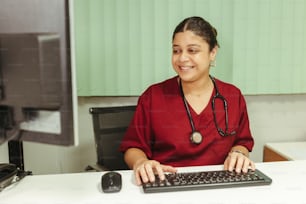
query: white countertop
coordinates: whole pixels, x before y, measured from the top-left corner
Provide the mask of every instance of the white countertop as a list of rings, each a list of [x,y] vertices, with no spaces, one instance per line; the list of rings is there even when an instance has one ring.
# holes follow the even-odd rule
[[[0,194],[0,204],[93,204],[97,203],[118,204],[142,204],[146,203],[153,204],[164,204],[168,203],[189,204],[198,203],[221,204],[229,203],[236,204],[263,204],[267,203],[280,204],[306,204],[306,199],[305,195],[306,189],[306,160],[302,161],[295,161],[275,162],[257,163],[256,167],[273,179],[272,185],[219,189],[201,190],[159,193],[145,194],[140,186],[135,185],[134,181],[133,172],[129,170],[121,171],[117,171],[122,174],[123,184],[122,189],[119,193],[107,194],[102,192],[100,183],[101,177],[105,172],[89,172],[69,174],[45,175],[40,175],[28,176],[19,182],[3,190]],[[179,168],[179,171],[217,170],[223,167],[219,165],[217,166],[189,167]]]

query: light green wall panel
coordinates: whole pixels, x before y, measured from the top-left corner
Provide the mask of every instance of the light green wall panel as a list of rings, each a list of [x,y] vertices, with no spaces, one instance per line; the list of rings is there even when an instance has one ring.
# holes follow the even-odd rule
[[[217,57],[217,66],[212,69],[212,74],[223,80],[237,85],[245,94],[306,93],[306,81],[302,78],[306,76],[305,57],[305,17],[306,1],[302,0],[74,0],[76,60],[78,96],[139,96],[150,84],[158,82],[175,75],[171,65],[171,43],[172,33],[176,25],[185,17],[196,15],[202,16],[218,29],[218,39],[221,47]]]
[[[302,0],[234,0],[234,26],[233,73],[233,83],[240,87],[245,94],[275,94],[306,93],[306,80],[304,80],[306,73],[305,53],[306,47],[306,27],[305,23],[306,1]]]

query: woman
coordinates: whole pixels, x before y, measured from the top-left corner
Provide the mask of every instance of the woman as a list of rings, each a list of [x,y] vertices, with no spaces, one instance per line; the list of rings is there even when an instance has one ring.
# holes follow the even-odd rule
[[[140,96],[135,114],[122,142],[120,149],[124,154],[125,160],[129,167],[134,170],[137,184],[155,180],[155,173],[164,180],[164,172],[177,172],[175,167],[184,166],[190,166],[224,164],[224,169],[232,171],[245,172],[250,168],[255,169],[254,162],[248,158],[249,154],[253,147],[254,143],[250,130],[245,100],[239,89],[232,85],[221,81],[209,75],[210,68],[214,63],[218,49],[217,30],[201,17],[191,17],[183,20],[174,31],[172,41],[172,64],[177,76],[151,86]]]

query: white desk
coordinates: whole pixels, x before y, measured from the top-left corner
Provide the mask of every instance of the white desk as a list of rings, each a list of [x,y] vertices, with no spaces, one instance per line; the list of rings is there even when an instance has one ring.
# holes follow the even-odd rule
[[[269,143],[265,144],[264,149],[264,156],[263,160],[268,162],[272,161],[301,160],[306,160],[306,141],[304,142],[287,142]]]
[[[267,186],[261,186],[220,189],[190,191],[147,194],[143,193],[142,188],[134,184],[132,171],[120,171],[123,179],[123,186],[121,192],[113,194],[106,194],[101,191],[100,182],[102,172],[93,172],[70,174],[28,176],[15,185],[7,188],[0,192],[0,204],[42,204],[46,203],[55,204],[116,204],[164,204],[168,203],[189,204],[197,203],[220,204],[225,204],[229,203],[234,204],[255,204],[259,203],[276,204],[306,204],[306,199],[305,195],[306,189],[306,160],[302,161],[292,161],[276,162],[256,163],[257,168],[261,170],[273,179],[272,184]],[[221,166],[208,166],[204,167],[191,167],[178,169],[186,171],[209,170],[221,169]]]

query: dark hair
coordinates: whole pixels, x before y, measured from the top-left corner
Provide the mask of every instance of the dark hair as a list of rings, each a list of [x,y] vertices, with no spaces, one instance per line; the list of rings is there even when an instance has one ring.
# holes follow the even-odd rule
[[[188,30],[201,37],[209,44],[210,50],[210,51],[216,46],[220,47],[219,46],[217,39],[217,30],[208,22],[202,18],[197,16],[193,16],[185,19],[181,22],[178,24],[173,33],[172,40],[173,40],[176,34],[180,32],[183,32]]]

